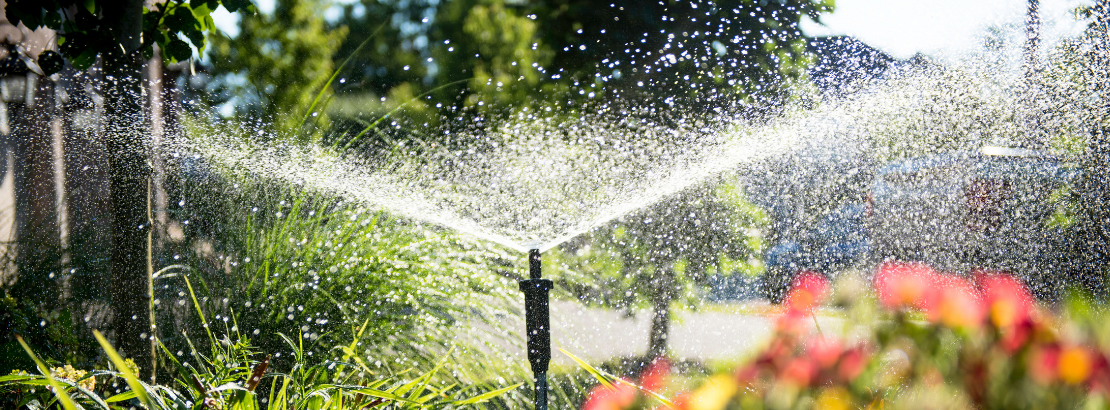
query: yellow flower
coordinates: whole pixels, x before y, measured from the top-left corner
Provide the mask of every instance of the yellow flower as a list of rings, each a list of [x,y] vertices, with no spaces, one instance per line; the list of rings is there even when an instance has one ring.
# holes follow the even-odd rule
[[[87,374],[87,371],[75,369],[70,365],[66,365],[63,367],[55,367],[51,372],[52,376],[58,379],[66,380],[70,382],[77,383],[80,387],[91,390],[95,387],[95,378],[91,377],[83,379]]]
[[[696,391],[690,399],[686,408],[689,410],[722,410],[736,392],[738,388],[734,379],[727,375],[722,374],[711,377],[707,382]]]
[[[818,396],[814,408],[818,410],[847,410],[850,408],[851,400],[849,393],[842,387],[835,387],[822,390]]]
[[[138,375],[140,370],[139,366],[135,363],[133,359],[129,358],[128,358],[124,360],[126,365],[134,374]]]

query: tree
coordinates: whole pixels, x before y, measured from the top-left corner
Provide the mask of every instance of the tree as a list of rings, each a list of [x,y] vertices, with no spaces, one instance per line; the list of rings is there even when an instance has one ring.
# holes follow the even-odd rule
[[[650,307],[652,317],[648,351],[648,358],[665,355],[668,343],[671,305],[676,302],[692,305],[702,297],[696,288],[708,286],[714,277],[756,273],[757,265],[750,262],[762,251],[759,238],[748,233],[764,226],[767,219],[759,209],[745,200],[734,183],[719,182],[694,187],[610,224],[568,244],[555,257],[561,260],[553,265],[563,267],[565,284],[585,302],[630,310],[644,303]]]
[[[235,105],[238,115],[262,121],[283,132],[298,132],[305,115],[318,127],[326,128],[328,124],[322,112],[306,113],[318,96],[323,99],[331,98],[327,83],[334,70],[333,57],[347,33],[346,27],[328,28],[321,12],[330,2],[323,0],[278,0],[273,13],[245,15],[239,22],[240,32],[234,39],[221,33],[213,37],[211,55],[213,72],[219,83],[232,96],[239,99]]]
[[[817,20],[821,14],[832,10],[832,1],[816,0],[688,2],[614,0],[602,3],[588,0],[545,0],[526,2],[499,0],[462,0],[449,2],[368,0],[347,7],[342,21],[353,30],[342,50],[354,50],[364,37],[362,33],[385,21],[387,26],[377,33],[371,50],[353,57],[358,61],[343,70],[349,84],[370,84],[370,91],[382,97],[397,87],[414,87],[413,96],[462,80],[467,85],[436,90],[423,104],[438,107],[441,115],[452,118],[474,110],[484,113],[512,113],[539,108],[564,113],[592,105],[619,109],[628,104],[656,109],[653,114],[664,119],[686,108],[700,110],[715,109],[751,113],[771,111],[789,97],[794,84],[804,80],[809,60],[798,24],[804,15]],[[349,86],[346,92],[359,92],[356,86]]]
[[[200,50],[205,48],[205,33],[215,32],[215,25],[209,13],[221,6],[229,11],[254,10],[249,0],[167,0],[147,8],[142,0],[108,1],[84,0],[17,0],[7,2],[6,13],[12,24],[21,24],[33,30],[43,26],[56,31],[58,49],[62,52],[39,56],[43,66],[57,73],[63,66],[62,57],[77,69],[87,69],[99,59],[103,67],[106,143],[109,156],[112,244],[109,273],[114,291],[112,300],[113,320],[117,346],[122,353],[131,357],[139,364],[145,377],[153,378],[155,366],[152,301],[151,180],[151,148],[149,132],[144,128],[142,74],[143,61],[154,56],[156,45],[169,62],[189,60],[193,54],[190,44]]]

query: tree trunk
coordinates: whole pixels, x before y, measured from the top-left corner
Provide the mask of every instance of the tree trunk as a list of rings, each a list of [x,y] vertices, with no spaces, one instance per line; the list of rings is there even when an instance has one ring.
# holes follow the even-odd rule
[[[37,301],[40,306],[51,309],[59,306],[61,266],[63,252],[59,231],[55,185],[53,137],[51,121],[54,117],[53,84],[41,78],[36,88],[34,101],[28,106],[21,95],[18,102],[10,105],[14,143],[14,175],[16,219],[15,226],[18,245],[18,281],[14,291],[18,297],[27,301]]]
[[[119,29],[119,40],[123,50],[104,55],[106,134],[109,162],[110,195],[112,208],[112,248],[109,268],[113,292],[112,306],[117,349],[137,363],[144,378],[152,379],[155,370],[152,304],[151,226],[150,203],[150,144],[143,116],[142,59],[140,53],[143,0],[127,0],[115,7],[105,7],[105,18]]]
[[[673,286],[674,280],[672,271],[668,269],[661,269],[652,280],[652,298],[653,311],[650,335],[648,358],[656,358],[666,355],[670,319],[669,308],[674,290]]]

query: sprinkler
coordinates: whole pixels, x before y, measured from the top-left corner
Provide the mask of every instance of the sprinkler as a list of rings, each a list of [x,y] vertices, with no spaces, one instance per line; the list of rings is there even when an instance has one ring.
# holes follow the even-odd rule
[[[548,294],[552,286],[552,281],[545,279],[541,279],[541,266],[540,251],[532,248],[529,252],[529,279],[519,281],[520,290],[525,293],[525,307],[528,357],[535,380],[535,392],[534,401],[536,410],[547,410],[547,384],[546,375],[551,357]]]

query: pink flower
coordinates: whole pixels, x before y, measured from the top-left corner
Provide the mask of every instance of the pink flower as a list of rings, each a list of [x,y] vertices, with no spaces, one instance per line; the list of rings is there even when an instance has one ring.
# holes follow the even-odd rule
[[[822,369],[830,368],[836,364],[841,355],[844,350],[842,345],[838,340],[831,338],[826,338],[822,337],[810,341],[807,347],[807,353]]]
[[[927,310],[936,303],[938,295],[936,290],[937,274],[930,266],[920,263],[892,262],[885,262],[878,267],[875,274],[874,283],[880,302],[885,306],[892,309],[907,307],[915,307]]]
[[[816,377],[818,372],[818,368],[815,362],[808,358],[804,358],[796,357],[787,362],[781,371],[779,378],[782,380],[800,387],[809,387]]]
[[[935,304],[926,307],[930,319],[952,328],[977,328],[983,321],[985,314],[985,307],[977,291],[970,282],[958,276],[950,275],[936,276],[935,281],[939,295]]]

